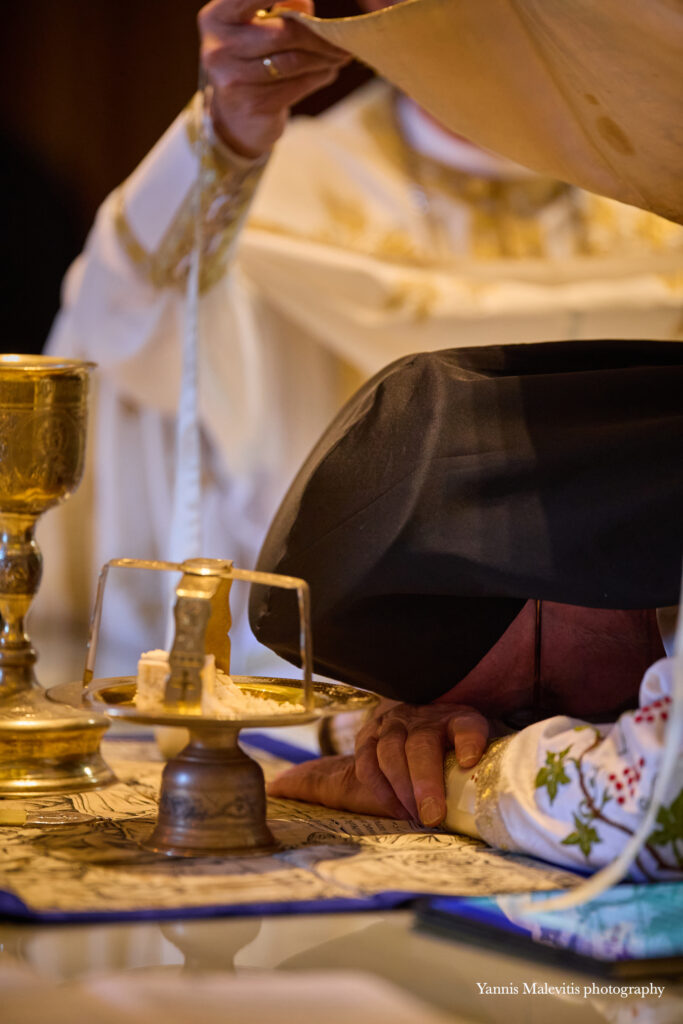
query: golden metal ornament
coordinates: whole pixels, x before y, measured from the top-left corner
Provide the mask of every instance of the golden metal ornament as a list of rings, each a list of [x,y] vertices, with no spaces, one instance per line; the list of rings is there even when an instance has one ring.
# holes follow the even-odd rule
[[[38,656],[25,629],[25,618],[41,581],[42,557],[33,535],[40,514],[66,499],[77,487],[83,474],[86,438],[88,382],[91,363],[46,357],[4,354],[0,356],[0,795],[7,796],[83,790],[109,782],[114,777],[99,753],[99,742],[108,725],[106,717],[50,700],[40,686],[33,670]]]

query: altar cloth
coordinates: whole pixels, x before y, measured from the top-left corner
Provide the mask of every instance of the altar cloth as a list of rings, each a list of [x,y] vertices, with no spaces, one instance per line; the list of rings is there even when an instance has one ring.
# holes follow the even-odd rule
[[[273,855],[245,857],[170,858],[144,850],[138,843],[153,829],[162,767],[153,742],[105,740],[102,752],[120,780],[111,786],[86,793],[28,798],[21,802],[28,812],[74,810],[94,816],[96,820],[65,825],[3,827],[0,831],[0,917],[39,922],[73,922],[375,910],[404,906],[419,897],[442,895],[485,895],[561,889],[576,885],[580,876],[530,858],[498,852],[476,840],[421,827],[413,823],[344,812],[289,800],[269,799],[268,824],[282,848]],[[289,763],[259,750],[256,756],[269,779]]]

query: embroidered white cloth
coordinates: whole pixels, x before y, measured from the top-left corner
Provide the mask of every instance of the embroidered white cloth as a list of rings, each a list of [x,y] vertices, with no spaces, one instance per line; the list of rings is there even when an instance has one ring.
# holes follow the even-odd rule
[[[649,803],[662,760],[666,729],[672,704],[674,657],[660,660],[646,671],[641,685],[639,707],[625,713],[613,724],[593,726],[565,716],[553,716],[494,743],[474,771],[464,772],[451,763],[446,772],[448,803],[447,827],[480,836],[498,848],[531,854],[550,862],[575,869],[593,871],[613,861],[636,830]],[[631,871],[632,878],[683,878],[683,750],[654,827]]]

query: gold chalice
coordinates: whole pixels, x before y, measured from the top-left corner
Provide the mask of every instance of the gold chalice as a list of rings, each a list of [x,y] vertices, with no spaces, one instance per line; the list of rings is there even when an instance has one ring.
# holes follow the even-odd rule
[[[99,741],[108,724],[105,717],[50,700],[36,681],[34,667],[37,656],[25,628],[25,619],[40,582],[43,561],[33,535],[39,515],[66,499],[78,487],[84,467],[90,363],[46,357],[0,354],[0,795],[10,796],[86,789],[111,781],[113,777],[99,753]]]

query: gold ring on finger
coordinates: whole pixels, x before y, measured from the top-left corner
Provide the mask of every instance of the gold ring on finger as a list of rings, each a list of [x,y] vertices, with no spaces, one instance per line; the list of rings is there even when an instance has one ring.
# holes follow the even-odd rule
[[[267,56],[262,59],[262,63],[271,78],[276,79],[282,77],[282,72],[277,68],[274,57]]]

